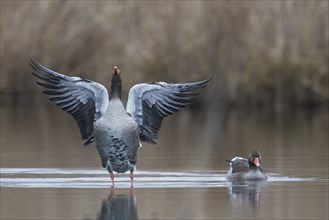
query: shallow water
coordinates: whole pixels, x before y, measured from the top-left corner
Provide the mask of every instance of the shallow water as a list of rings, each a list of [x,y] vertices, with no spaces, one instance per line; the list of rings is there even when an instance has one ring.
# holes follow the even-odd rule
[[[23,188],[98,188],[109,188],[109,177],[101,170],[83,170],[44,168],[1,168],[0,172],[2,176],[0,187]],[[165,172],[143,171],[135,171],[136,178],[134,188],[198,188],[221,187],[231,186],[232,184],[226,180],[226,171],[208,171],[208,170],[189,172]],[[277,174],[270,173],[268,182],[294,182],[317,181],[317,178],[307,178],[285,177],[280,176]],[[131,185],[129,175],[118,175],[115,179],[116,184],[114,188],[130,188]],[[253,184],[252,181],[241,186]]]
[[[137,169],[135,173],[135,187],[131,190],[129,174],[117,174],[115,178],[115,189],[111,190],[110,178],[105,170],[101,168],[99,157],[94,147],[83,147],[79,139],[79,132],[73,120],[65,113],[51,105],[43,105],[36,107],[22,105],[18,106],[1,106],[1,219],[253,219],[328,219],[328,115],[326,111],[272,114],[267,112],[242,112],[234,111],[224,115],[211,108],[200,113],[186,110],[166,119],[160,132],[159,146],[144,144],[139,151]],[[269,172],[269,180],[265,182],[249,182],[234,184],[226,181],[225,175],[229,165],[224,160],[237,156],[247,156],[254,147],[262,152],[262,166]]]

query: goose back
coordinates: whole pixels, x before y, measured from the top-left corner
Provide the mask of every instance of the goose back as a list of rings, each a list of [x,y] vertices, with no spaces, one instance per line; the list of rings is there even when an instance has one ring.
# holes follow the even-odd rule
[[[102,165],[105,169],[108,160],[110,161],[112,166],[113,170],[119,173],[123,173],[129,170],[128,160],[132,165],[136,165],[137,159],[137,151],[139,147],[139,131],[137,123],[127,114],[122,103],[119,98],[113,98],[110,102],[107,110],[104,116],[100,119],[94,123],[95,134],[95,138],[96,146],[102,161]]]

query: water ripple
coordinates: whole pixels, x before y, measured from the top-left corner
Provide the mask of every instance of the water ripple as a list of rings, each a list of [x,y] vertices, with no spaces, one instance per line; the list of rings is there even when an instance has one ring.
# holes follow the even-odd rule
[[[0,186],[3,187],[26,188],[107,188],[111,187],[111,182],[109,177],[104,170],[84,169],[70,169],[48,168],[0,168],[1,180]],[[178,172],[167,172],[145,171],[136,170],[135,173],[136,178],[134,184],[135,188],[198,188],[221,187],[227,187],[230,183],[225,179],[226,171],[214,171],[208,170],[200,171]],[[283,182],[306,181],[312,181],[316,178],[301,178],[281,176],[271,172],[268,182]],[[126,188],[130,187],[130,181],[129,174],[117,174],[115,178],[116,188]]]

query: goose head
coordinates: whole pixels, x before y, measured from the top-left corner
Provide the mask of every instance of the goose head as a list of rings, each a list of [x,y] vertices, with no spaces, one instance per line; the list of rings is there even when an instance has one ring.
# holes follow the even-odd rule
[[[250,168],[256,168],[260,167],[261,160],[261,156],[259,151],[255,150],[253,150],[249,156],[248,159],[249,164]]]
[[[121,81],[122,83],[120,75],[121,72],[117,66],[114,66],[113,71],[113,73],[111,81],[111,95],[113,98],[116,97],[121,98],[121,92],[122,88]]]

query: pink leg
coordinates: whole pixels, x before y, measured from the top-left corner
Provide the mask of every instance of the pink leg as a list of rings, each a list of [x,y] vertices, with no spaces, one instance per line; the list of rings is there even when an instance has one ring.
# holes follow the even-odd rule
[[[110,173],[110,177],[112,182],[112,188],[114,188],[114,174],[112,173]]]
[[[134,186],[134,175],[132,171],[130,174],[131,184],[131,188],[135,187]]]

